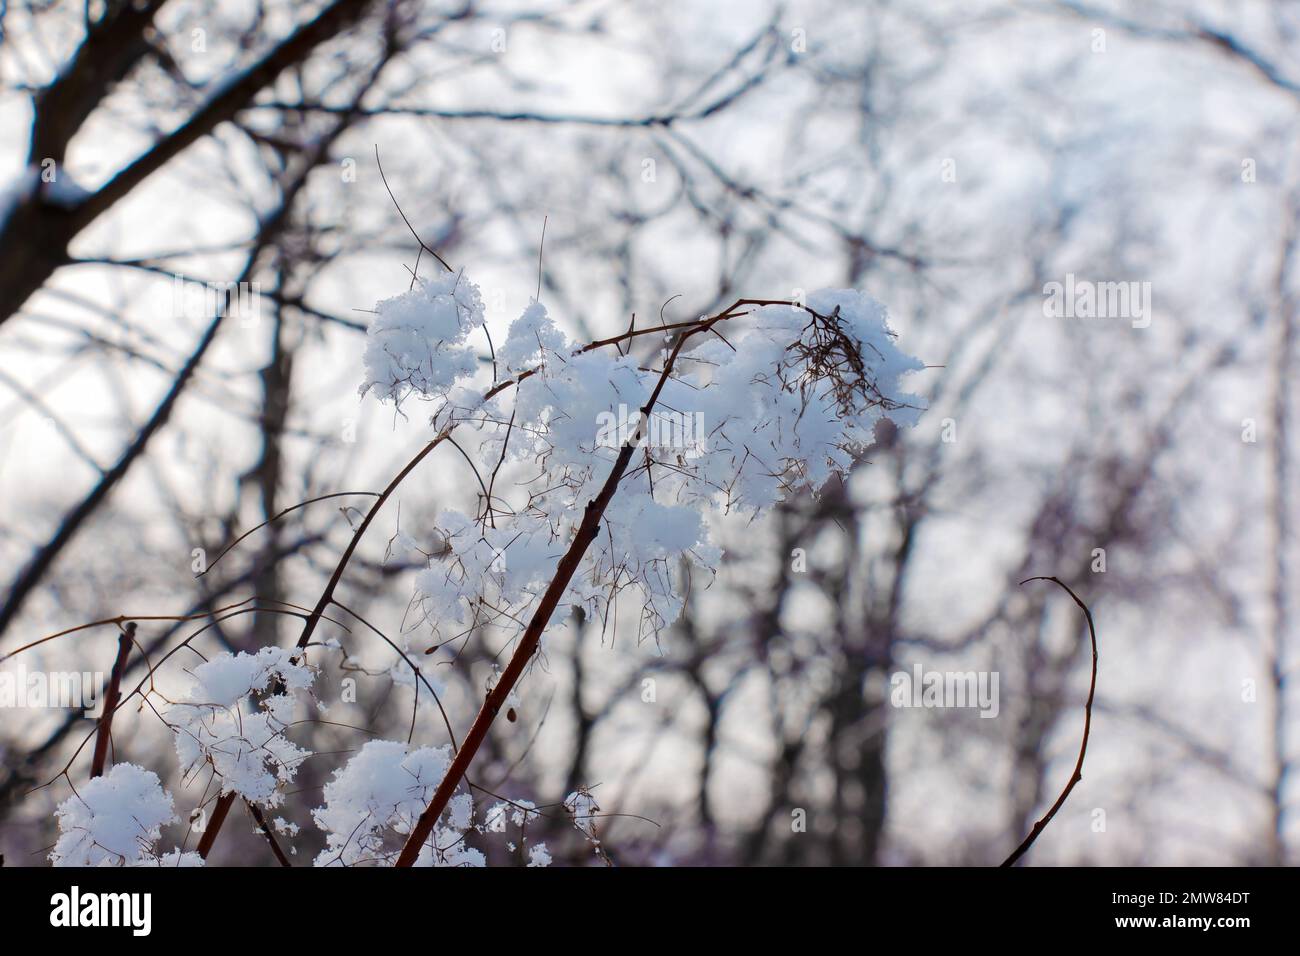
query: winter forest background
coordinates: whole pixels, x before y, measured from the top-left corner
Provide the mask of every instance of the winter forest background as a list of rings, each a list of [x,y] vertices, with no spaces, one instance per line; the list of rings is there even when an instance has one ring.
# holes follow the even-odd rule
[[[864,289],[887,306],[900,348],[928,365],[905,383],[928,404],[914,428],[880,427],[846,483],[791,498],[762,521],[719,524],[717,576],[693,571],[683,618],[656,636],[639,632],[636,607],[619,607],[618,624],[574,616],[554,631],[520,687],[514,720],[494,724],[472,774],[491,791],[552,808],[581,786],[599,802],[601,846],[618,865],[999,863],[1061,790],[1075,761],[1089,676],[1088,631],[1067,594],[1024,577],[1056,574],[1092,606],[1102,655],[1084,779],[1026,859],[1033,864],[1295,863],[1296,622],[1295,359],[1300,289],[1300,9],[1292,2],[669,3],[207,2],[0,3],[0,653],[61,629],[121,614],[201,614],[251,597],[310,605],[368,503],[331,498],[285,514],[196,577],[237,535],[306,498],[382,487],[430,434],[426,409],[358,399],[368,309],[407,288],[418,249],[382,178],[421,239],[478,282],[496,341],[535,295],[576,342],[714,312],[740,297],[794,299],[821,287]],[[394,651],[366,630],[322,627],[352,658],[324,657],[315,695],[329,705],[281,810],[281,843],[306,865],[324,846],[310,815],[332,773],[371,737],[444,745],[443,718],[396,672]],[[473,510],[477,485],[454,451],[442,448],[413,474],[367,535],[338,593],[349,607],[420,654],[430,640],[411,604],[412,580],[437,549],[430,523],[447,506]],[[56,776],[95,724],[75,710],[0,709],[0,849],[7,865],[45,865],[69,782]],[[182,781],[170,735],[148,707],[129,706],[114,723],[114,758],[155,770],[177,802],[163,845],[194,847],[184,821],[215,796],[206,774]],[[999,712],[893,707],[889,678],[914,670],[997,672]],[[488,627],[431,670],[458,733],[470,722],[504,648]],[[1146,320],[1048,315],[1046,285],[1067,280],[1150,283]],[[28,669],[109,672],[118,634],[109,626],[43,645],[22,658]],[[229,618],[202,635],[204,653],[292,645],[297,622],[262,611]],[[177,293],[176,281],[256,283],[256,314],[215,316]],[[602,862],[562,811],[527,825],[558,865]],[[272,866],[277,861],[240,807],[208,862]],[[157,655],[199,625],[139,620],[140,645]],[[527,862],[500,839],[481,840],[489,863]],[[195,659],[176,658],[159,687],[182,686]],[[81,787],[90,753],[84,749],[68,774]]]

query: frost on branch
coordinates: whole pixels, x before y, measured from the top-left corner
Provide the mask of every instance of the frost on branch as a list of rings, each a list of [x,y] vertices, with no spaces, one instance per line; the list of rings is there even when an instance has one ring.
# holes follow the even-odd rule
[[[595,835],[595,822],[600,808],[591,794],[585,789],[580,789],[569,794],[564,801],[564,807],[572,816],[575,827],[591,840],[597,842]]]
[[[679,616],[683,603],[678,578],[683,559],[710,570],[720,558],[710,526],[728,512],[757,518],[782,499],[801,491],[816,492],[833,473],[846,473],[883,416],[903,425],[915,423],[921,403],[901,391],[900,378],[922,364],[897,348],[882,305],[854,290],[823,290],[810,296],[806,307],[788,304],[739,307],[689,339],[648,416],[641,411],[653,393],[679,333],[654,332],[596,349],[571,342],[535,300],[512,325],[497,354],[499,386],[491,399],[480,398],[490,384],[471,359],[465,335],[483,322],[481,308],[453,309],[452,289],[477,306],[478,291],[459,273],[380,304],[367,347],[365,389],[397,403],[410,389],[441,400],[433,422],[479,431],[475,466],[480,492],[476,514],[447,509],[435,521],[441,541],[427,550],[436,556],[416,579],[416,600],[439,641],[451,640],[485,624],[518,634],[584,516],[625,444],[636,445],[632,460],[562,600],[599,620],[626,588],[636,591],[640,634],[656,634]],[[386,364],[394,327],[415,331],[401,361]],[[480,392],[467,388],[478,375]],[[474,450],[457,432],[458,445]]]
[[[194,684],[184,700],[169,707],[165,716],[174,733],[176,751],[185,777],[210,767],[219,778],[223,793],[232,792],[270,809],[283,802],[282,787],[291,781],[298,766],[309,754],[283,736],[293,720],[294,701],[290,692],[310,688],[313,676],[309,668],[293,663],[291,651],[268,646],[255,653],[221,654],[193,669]]]
[[[313,811],[314,820],[327,836],[327,847],[315,858],[315,866],[393,865],[404,840],[450,766],[450,750],[447,746],[412,749],[402,742],[372,740],[344,765],[324,788],[325,805]],[[472,798],[467,792],[454,796],[420,855],[417,866],[484,866],[484,854],[465,846],[464,833],[472,824]]]
[[[541,815],[533,802],[521,799],[512,801],[502,801],[495,804],[487,810],[482,828],[484,832],[495,833],[502,833],[506,831],[507,823],[523,828],[529,823],[540,819]]]
[[[542,814],[531,801],[520,799],[509,801],[504,800],[493,805],[485,812],[484,823],[478,828],[485,833],[506,833],[508,823],[520,829],[520,840],[527,846],[527,829],[529,824],[541,819]],[[533,843],[527,847],[527,867],[545,867],[551,865],[552,857],[545,843]],[[518,849],[512,840],[507,842],[507,847],[512,853]]]
[[[585,788],[580,788],[567,796],[563,803],[565,809],[572,817],[573,824],[584,836],[593,848],[594,853],[608,864],[608,860],[597,832],[597,821],[600,808],[591,793]]]
[[[154,847],[160,837],[161,827],[175,820],[172,797],[162,788],[156,774],[133,764],[123,763],[114,766],[106,775],[92,779],[56,808],[56,815],[60,836],[49,857],[55,866],[191,866],[203,865],[197,854],[174,851],[158,857]]]

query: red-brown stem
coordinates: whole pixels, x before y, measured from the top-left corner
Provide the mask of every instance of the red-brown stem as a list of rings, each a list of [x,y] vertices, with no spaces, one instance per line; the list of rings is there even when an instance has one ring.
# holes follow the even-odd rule
[[[684,343],[691,335],[709,328],[724,316],[720,315],[682,334],[668,358],[654,390],[641,411],[637,433],[621,450],[601,490],[586,506],[573,541],[559,563],[553,577],[505,670],[487,697],[447,772],[405,843],[396,864],[399,868],[415,864],[422,847],[462,779],[498,713],[536,651],[542,634],[588,548],[598,535],[602,516],[614,495],[636,449],[638,437],[656,403]]]
[[[216,802],[211,818],[201,837],[197,850],[200,856],[206,860],[218,833],[237,795],[232,791],[221,795]]]
[[[353,554],[366,530],[385,503],[410,472],[450,434],[455,423],[449,423],[413,457],[391,481],[371,506],[346,547],[317,603],[306,621],[296,646],[301,649],[306,647],[317,625],[333,598],[334,592]]]
[[[281,848],[274,834],[268,825],[260,808],[251,801],[246,800],[246,804],[257,825],[267,840],[276,858],[282,867],[291,867],[291,863]]]
[[[1044,580],[1053,582],[1066,591],[1085,614],[1091,639],[1092,663],[1090,688],[1085,707],[1085,720],[1081,746],[1074,770],[1065,788],[1049,810],[1033,827],[1031,831],[1020,845],[1000,866],[1007,867],[1013,866],[1030,847],[1062,806],[1075,786],[1082,778],[1082,770],[1090,733],[1091,716],[1097,679],[1098,657],[1097,642],[1093,619],[1090,610],[1078,596],[1063,582],[1056,577],[1040,577],[1023,580],[1022,585],[1029,581]]]
[[[101,702],[103,712],[99,720],[90,776],[92,779],[101,776],[105,769],[110,741],[113,716],[120,698],[120,684],[134,639],[137,626],[135,622],[127,622],[119,635],[117,656],[111,671],[110,679]]]

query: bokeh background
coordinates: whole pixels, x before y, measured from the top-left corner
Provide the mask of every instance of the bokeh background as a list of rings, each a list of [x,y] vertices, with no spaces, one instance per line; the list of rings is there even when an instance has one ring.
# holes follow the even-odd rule
[[[1300,217],[1300,7],[1291,2],[667,2],[28,2],[0,4],[0,653],[57,630],[115,615],[198,614],[250,597],[312,605],[367,501],[328,500],[292,512],[246,540],[201,579],[194,572],[244,530],[311,496],[382,487],[429,435],[426,409],[358,400],[366,309],[407,287],[418,249],[379,172],[419,236],[481,285],[493,334],[501,334],[540,285],[542,301],[574,338],[613,335],[637,317],[683,321],[745,296],[790,298],[823,286],[864,289],[888,305],[901,346],[931,366],[908,383],[930,406],[915,429],[881,429],[846,483],[784,503],[770,521],[719,527],[726,555],[715,576],[694,579],[686,616],[655,640],[589,620],[558,628],[522,685],[518,721],[494,727],[473,775],[495,793],[553,806],[580,784],[594,788],[606,850],[619,865],[993,864],[1006,857],[1066,784],[1078,750],[1089,671],[1088,630],[1065,593],[1027,576],[1056,574],[1092,606],[1101,647],[1098,689],[1084,780],[1026,859],[1032,864],[1283,864],[1297,860],[1296,448],[1297,228]],[[392,676],[393,651],[363,629],[332,629],[352,659],[327,658],[317,692],[333,724],[303,724],[298,740],[320,754],[303,765],[282,816],[303,828],[289,843],[304,864],[321,848],[309,817],[331,772],[371,735],[406,739],[413,690]],[[440,451],[404,484],[364,541],[338,596],[395,639],[422,652],[428,632],[408,605],[436,511],[475,499],[462,462]],[[44,865],[56,806],[87,773],[87,749],[58,777],[95,723],[70,710],[0,709],[0,849],[7,865]],[[889,676],[913,669],[997,672],[1000,712],[891,707]],[[184,817],[214,797],[207,778],[180,780],[166,731],[150,708],[131,707],[115,723],[115,755],[158,771]],[[1070,277],[1151,284],[1149,323],[1046,315],[1044,286]],[[504,648],[487,629],[435,668],[450,718],[462,733]],[[22,656],[27,668],[108,672],[117,646],[111,625],[51,642]],[[260,612],[224,620],[195,641],[206,652],[292,643],[295,621]],[[177,300],[176,280],[257,283],[254,315],[217,315]],[[211,864],[274,865],[266,845],[241,816],[213,849]],[[561,863],[600,863],[560,811],[529,827]],[[200,626],[141,621],[139,639],[156,656]],[[446,743],[441,719],[425,698],[415,718],[416,743]],[[181,686],[196,657],[177,656],[155,676],[159,695]],[[493,863],[521,863],[499,840],[483,844]],[[163,845],[196,842],[178,823]]]

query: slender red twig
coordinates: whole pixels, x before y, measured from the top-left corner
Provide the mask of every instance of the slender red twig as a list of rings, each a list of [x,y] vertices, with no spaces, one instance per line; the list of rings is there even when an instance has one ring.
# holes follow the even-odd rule
[[[288,867],[292,865],[280,846],[274,834],[268,825],[260,808],[251,801],[246,800],[246,804],[257,825],[269,844],[275,857],[282,867]]]
[[[102,775],[104,771],[111,737],[111,728],[113,717],[120,695],[120,684],[134,639],[137,624],[133,621],[125,624],[119,636],[118,651],[101,705],[102,714],[99,720],[90,776],[92,779]]]
[[[1075,786],[1082,778],[1082,770],[1090,733],[1091,717],[1097,679],[1098,659],[1097,642],[1093,618],[1090,610],[1069,586],[1054,576],[1037,576],[1021,581],[1021,586],[1031,581],[1042,580],[1051,581],[1066,591],[1085,614],[1091,641],[1092,658],[1090,687],[1085,707],[1085,717],[1083,734],[1077,761],[1069,781],[1053,805],[1041,819],[1035,823],[1031,831],[1017,848],[1000,866],[1007,867],[1014,865],[1032,845],[1043,830],[1062,806]]]
[[[216,803],[210,819],[200,839],[197,849],[200,856],[206,860],[224,821],[235,799],[236,795],[233,791],[221,794]]]

